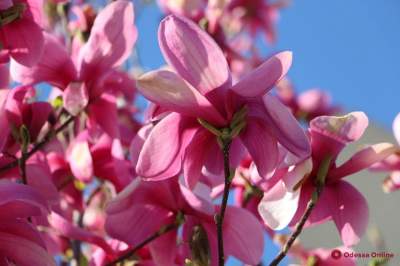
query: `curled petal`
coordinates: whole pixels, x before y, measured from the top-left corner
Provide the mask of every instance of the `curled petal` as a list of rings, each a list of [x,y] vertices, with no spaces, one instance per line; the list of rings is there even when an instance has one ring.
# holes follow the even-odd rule
[[[253,97],[262,96],[268,92],[279,80],[285,76],[289,69],[291,65],[292,59],[292,52],[286,51],[274,55],[265,62],[242,79],[235,85],[232,88],[235,92],[242,96],[249,97]]]
[[[358,140],[363,134],[368,125],[368,119],[366,115],[362,112],[353,112],[343,116],[321,116],[314,119],[310,122],[310,126],[311,130],[319,133],[323,135],[334,139],[342,143],[346,143]]]

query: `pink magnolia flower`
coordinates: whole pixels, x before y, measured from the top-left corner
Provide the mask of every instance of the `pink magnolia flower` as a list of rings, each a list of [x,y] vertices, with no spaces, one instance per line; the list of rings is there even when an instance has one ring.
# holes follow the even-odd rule
[[[384,180],[383,185],[383,190],[388,193],[396,191],[400,189],[400,149],[397,145],[397,151],[382,161],[373,165],[370,169],[374,171],[385,172],[390,172],[389,176]],[[396,117],[393,123],[393,132],[398,145],[400,145],[400,112]]]
[[[63,90],[64,108],[73,115],[77,115],[81,111],[86,109],[89,115],[89,122],[102,128],[106,133],[115,138],[119,135],[118,128],[116,124],[117,118],[116,94],[120,92],[121,83],[125,82],[126,76],[116,70],[129,56],[137,37],[136,29],[133,23],[134,19],[133,5],[129,1],[119,0],[111,3],[99,13],[94,22],[88,42],[80,50],[77,58],[73,61],[63,46],[52,36],[46,35],[44,46],[47,54],[32,68],[28,68],[16,62],[11,61],[11,75],[13,79],[24,84],[33,84],[41,82],[47,82]]]
[[[43,4],[43,0],[2,0],[0,4],[0,12],[1,16],[0,29],[0,50],[5,50],[8,55],[19,63],[28,67],[33,66],[41,57],[43,49],[43,32],[41,26]]]
[[[315,188],[316,176],[320,166],[329,167],[323,191],[306,224],[308,226],[321,223],[328,220],[333,220],[341,236],[343,242],[347,247],[356,244],[364,233],[368,223],[368,208],[366,200],[361,193],[343,178],[366,168],[373,164],[382,160],[394,152],[395,147],[388,143],[381,143],[369,146],[356,153],[347,161],[340,166],[336,166],[336,158],[344,147],[350,142],[358,140],[363,134],[368,124],[368,119],[363,112],[354,112],[341,117],[321,116],[312,120],[310,126],[310,133],[312,149],[312,170],[303,162],[298,166],[299,172],[294,168],[294,173],[286,176],[265,194],[263,199],[259,206],[259,211],[266,224],[275,229],[280,229],[297,223],[303,214]],[[324,165],[328,157],[330,160],[328,165]]]
[[[309,142],[302,129],[286,107],[273,96],[266,94],[287,72],[291,63],[291,52],[282,52],[272,57],[259,67],[236,84],[232,85],[230,71],[222,51],[212,39],[194,23],[184,18],[172,15],[162,21],[159,30],[159,42],[164,56],[169,64],[176,72],[164,70],[152,71],[140,77],[138,81],[139,90],[150,100],[162,108],[171,112],[155,125],[148,136],[139,155],[136,171],[140,176],[150,180],[162,180],[176,175],[183,169],[187,184],[192,187],[199,178],[204,167],[207,172],[220,177],[223,170],[223,161],[221,149],[214,134],[200,124],[199,119],[203,120],[217,128],[227,128],[238,122],[243,128],[237,138],[233,139],[230,151],[232,166],[236,166],[241,160],[245,147],[257,166],[260,176],[269,176],[275,169],[278,156],[278,142],[302,160],[310,154]],[[240,121],[233,122],[236,118]]]
[[[176,259],[182,244],[185,250],[183,258],[192,258],[188,245],[194,232],[194,227],[199,226],[204,229],[208,239],[206,246],[210,249],[211,265],[217,265],[216,230],[213,216],[218,211],[218,207],[214,207],[209,196],[210,189],[198,182],[193,192],[178,182],[177,177],[168,180],[156,182],[148,182],[136,179],[109,203],[107,210],[106,229],[110,236],[123,241],[131,246],[135,246],[160,229],[163,225],[167,225],[176,221],[178,215],[183,214],[184,218],[183,232],[181,244],[175,245],[179,236],[176,229],[151,242],[148,246],[155,265],[182,265]],[[263,231],[261,225],[253,215],[244,209],[228,206],[224,223],[225,254],[233,256],[248,264],[254,265],[260,261],[263,249]]]
[[[56,264],[53,259],[48,253],[45,244],[39,233],[34,226],[34,224],[28,222],[27,218],[45,215],[48,213],[48,208],[45,200],[39,193],[29,186],[18,184],[8,181],[0,181],[0,262],[4,265],[15,265],[28,266],[35,265],[52,266]]]

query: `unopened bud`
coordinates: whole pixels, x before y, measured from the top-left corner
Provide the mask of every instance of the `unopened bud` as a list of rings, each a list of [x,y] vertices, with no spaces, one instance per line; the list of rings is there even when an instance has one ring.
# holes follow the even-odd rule
[[[189,242],[189,244],[192,256],[191,264],[188,265],[199,266],[206,266],[210,265],[210,259],[211,255],[210,252],[209,243],[206,231],[199,225],[195,226],[194,225],[192,236]]]

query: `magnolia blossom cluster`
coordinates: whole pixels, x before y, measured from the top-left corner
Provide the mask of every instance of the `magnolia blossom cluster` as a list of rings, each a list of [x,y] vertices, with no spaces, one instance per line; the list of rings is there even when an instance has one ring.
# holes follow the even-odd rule
[[[364,169],[389,172],[383,187],[390,192],[400,188],[400,146],[382,142],[364,147],[339,165],[336,158],[348,144],[360,140],[368,125],[368,118],[362,111],[343,114],[324,91],[313,89],[298,95],[287,76],[293,57],[291,51],[283,51],[264,58],[254,44],[259,35],[271,47],[277,37],[275,25],[280,9],[287,6],[286,1],[242,0],[159,0],[158,4],[167,15],[159,24],[158,43],[167,66],[137,75],[139,65],[133,61],[136,40],[140,35],[134,23],[134,7],[131,1],[117,0],[97,9],[84,1],[32,0],[0,0],[0,264],[28,266],[67,265],[157,265],[222,265],[232,256],[246,265],[261,265],[266,236],[285,247],[270,265],[277,265],[286,254],[302,265],[339,265],[331,256],[331,247],[308,250],[293,241],[303,228],[333,220],[343,243],[338,249],[350,252],[367,230],[368,208],[365,197],[345,178]],[[394,122],[395,135],[400,144],[400,115]],[[355,265],[354,258],[342,258],[340,265]],[[139,94],[150,102],[145,111],[137,103],[144,101]],[[279,230],[286,228],[294,234],[284,235]]]

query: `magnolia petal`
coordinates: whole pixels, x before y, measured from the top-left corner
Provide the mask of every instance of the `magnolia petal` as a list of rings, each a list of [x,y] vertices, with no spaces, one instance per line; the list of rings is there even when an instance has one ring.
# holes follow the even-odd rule
[[[283,176],[282,181],[284,182],[287,189],[292,192],[296,189],[296,185],[310,174],[313,169],[313,163],[311,158],[310,158],[296,165],[289,167],[288,173]]]
[[[209,150],[210,144],[215,140],[215,136],[209,132],[205,130],[199,130],[194,136],[192,140],[188,146],[185,152],[183,167],[183,172],[186,184],[190,190],[192,189],[200,178],[202,173],[202,169]]]
[[[396,139],[398,144],[400,145],[400,113],[399,113],[394,120],[393,125],[393,129],[394,135]]]
[[[277,165],[278,157],[278,151],[277,142],[273,135],[271,135],[267,128],[259,121],[254,119],[249,121],[244,130],[240,135],[240,138],[244,145],[247,149],[257,167],[258,172],[261,177],[266,178],[270,177],[273,173]]]
[[[81,48],[78,61],[79,68],[81,72],[82,78],[90,77],[89,75],[101,72],[109,68],[118,66],[127,59],[131,52],[134,44],[137,38],[137,32],[134,24],[134,15],[133,4],[129,1],[121,0],[117,0],[108,5],[97,15],[88,40],[86,44]]]
[[[292,114],[290,110],[285,106],[275,97],[268,94],[263,97],[264,105],[266,110],[266,114],[265,119],[269,127],[279,142],[281,144],[291,152],[298,157],[300,162],[311,155],[311,149],[309,141],[304,131],[299,124]]]
[[[180,75],[202,94],[205,95],[209,92],[215,89],[223,86],[230,85],[231,79],[229,68],[226,60],[224,54],[212,38],[205,32],[198,27],[194,22],[182,17],[174,15],[170,15],[161,22],[158,33],[160,47],[166,60],[176,71]]]
[[[76,79],[76,71],[73,63],[66,49],[54,36],[44,33],[44,44],[45,56],[42,56],[38,62],[32,67],[26,66],[14,60],[11,60],[10,68],[10,72],[12,79],[26,85],[36,84],[42,82],[47,82],[56,87],[63,89],[72,81]]]
[[[53,229],[55,229],[57,233],[65,237],[72,239],[79,240],[96,245],[102,248],[106,253],[111,254],[115,253],[112,249],[103,238],[97,235],[79,227],[74,226],[73,224],[60,215],[54,212],[52,212],[48,219],[49,223]]]
[[[4,180],[0,182],[0,218],[4,220],[10,219],[21,218],[26,218],[32,216],[39,216],[48,213],[48,206],[46,200],[40,195],[38,191],[31,187],[26,185],[19,184],[9,181]]]
[[[231,89],[242,96],[247,97],[253,97],[262,96],[268,92],[277,82],[285,76],[289,69],[291,65],[292,61],[292,52],[288,51],[278,53],[272,56],[266,61],[256,69],[251,72],[243,78],[235,85]]]
[[[231,206],[227,208],[224,220],[223,230],[224,236],[223,235],[225,253],[234,256],[246,264],[257,265],[260,261],[262,257],[264,248],[264,238],[263,229],[259,221],[253,214],[246,210],[238,207]]]
[[[0,231],[0,253],[4,256],[9,258],[17,264],[15,265],[26,266],[37,265],[50,266],[54,266],[56,265],[53,258],[49,254],[43,247],[38,245],[34,242],[19,236],[5,232]]]
[[[7,141],[10,130],[9,122],[7,116],[5,109],[6,109],[6,104],[9,92],[9,90],[3,89],[5,90],[0,90],[0,129],[1,127],[0,134],[0,153],[3,149],[3,148]]]
[[[153,102],[165,108],[185,115],[202,118],[212,123],[217,123],[217,125],[221,125],[225,122],[223,118],[207,99],[188,83],[173,72],[164,70],[160,70],[147,73],[143,75],[137,80],[138,88],[144,95],[147,98]]]
[[[69,85],[66,89],[63,94],[63,100],[64,108],[73,116],[77,116],[87,105],[89,101],[88,94],[86,87],[84,83],[76,83],[74,82]]]
[[[368,117],[362,112],[353,112],[343,116],[320,116],[312,120],[310,124],[311,131],[314,131],[343,143],[346,143],[358,140],[363,134],[368,125]]]
[[[347,161],[340,166],[334,169],[330,170],[329,175],[329,179],[336,179],[344,177],[353,174],[369,167],[375,163],[379,162],[383,160],[387,157],[395,153],[399,149],[392,144],[388,143],[378,143],[380,144],[375,144],[367,147],[356,153]]]
[[[190,206],[196,210],[200,212],[204,213],[208,215],[212,215],[214,212],[214,206],[212,202],[211,193],[211,188],[204,184],[204,183],[199,182],[191,189],[187,188],[186,186],[180,183],[180,187],[182,195]]]
[[[345,246],[352,246],[358,243],[365,232],[367,228],[369,212],[367,203],[363,195],[349,183],[342,181],[344,182],[338,182],[336,186],[336,192],[337,204],[334,210],[332,217],[339,232]]]
[[[128,208],[118,213],[109,214],[106,219],[105,228],[108,234],[112,237],[123,241],[133,246],[137,245],[160,229],[162,225],[167,224],[168,219],[171,215],[171,212],[165,209],[155,205],[142,204],[140,205],[132,205]]]
[[[149,244],[149,247],[154,265],[175,265],[175,261],[177,250],[177,245],[174,244],[177,242],[177,232],[178,231],[174,230],[168,233],[167,233],[156,239]]]
[[[136,169],[137,174],[147,179],[158,180],[169,178],[179,173],[181,169],[182,159],[182,153],[196,131],[190,128],[190,121],[176,113],[171,113],[160,121],[153,129],[146,140],[140,153]]]
[[[119,129],[117,121],[118,121],[118,113],[116,99],[114,95],[108,93],[104,93],[100,98],[96,99],[93,103],[89,105],[88,111],[90,120],[94,125],[99,125],[109,137],[114,138],[119,138],[120,134],[119,133]]]
[[[92,156],[90,151],[88,141],[78,141],[73,143],[67,154],[67,158],[70,164],[71,170],[74,176],[78,179],[84,182],[90,182],[93,177],[93,163]]]
[[[33,20],[26,18],[22,18],[2,27],[2,33],[6,39],[6,46],[5,48],[9,50],[10,56],[16,61],[24,66],[31,67],[38,62],[42,55],[44,43],[43,31]]]
[[[300,196],[300,188],[295,191],[288,191],[285,185],[281,180],[275,186],[271,188],[268,192],[264,193],[264,196],[258,206],[258,211],[267,226],[274,230],[281,230],[287,227],[292,220],[297,210],[299,200]]]

